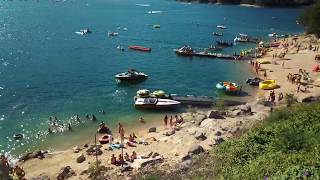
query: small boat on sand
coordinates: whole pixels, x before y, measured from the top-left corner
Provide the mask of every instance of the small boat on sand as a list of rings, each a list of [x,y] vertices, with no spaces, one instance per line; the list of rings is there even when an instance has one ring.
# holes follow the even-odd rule
[[[246,80],[246,83],[253,86],[259,86],[259,84],[262,80],[263,82],[263,80],[257,77],[253,78],[250,78]]]
[[[133,69],[129,69],[128,72],[120,73],[115,76],[115,78],[116,78],[121,81],[134,81],[143,80],[149,78],[147,77],[149,76],[144,73],[136,71],[138,70]]]
[[[101,143],[99,144],[106,144],[110,142],[110,138],[109,140],[110,136],[108,135],[104,135],[102,136],[97,140]]]
[[[148,52],[152,51],[151,50],[151,48],[140,46],[129,46],[129,49],[141,51]]]
[[[153,98],[135,98],[135,103],[134,103],[136,108],[152,108],[159,109],[172,108],[177,107],[180,103],[180,102],[173,100],[169,99]]]
[[[223,29],[227,29],[227,27],[223,24],[219,25],[217,25],[217,28]]]

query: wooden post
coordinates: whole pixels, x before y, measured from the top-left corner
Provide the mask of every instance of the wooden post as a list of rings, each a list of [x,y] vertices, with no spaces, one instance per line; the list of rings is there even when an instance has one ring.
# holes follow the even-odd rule
[[[98,161],[97,148],[97,138],[95,133],[95,149],[96,163],[96,167],[98,171]]]

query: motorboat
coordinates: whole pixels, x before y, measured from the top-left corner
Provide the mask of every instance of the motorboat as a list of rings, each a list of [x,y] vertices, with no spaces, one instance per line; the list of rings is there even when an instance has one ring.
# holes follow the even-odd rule
[[[227,27],[223,24],[219,25],[217,25],[217,28],[223,29],[227,29]]]
[[[141,51],[148,52],[152,51],[151,50],[151,48],[140,46],[129,46],[129,49]]]
[[[158,28],[162,27],[158,24],[156,24],[152,26],[154,27],[152,28]]]
[[[108,37],[114,37],[119,35],[119,33],[117,32],[109,32],[107,33]]]
[[[136,108],[152,108],[159,109],[168,108],[172,108],[176,107],[181,103],[177,101],[169,99],[154,98],[148,97],[150,98],[142,98],[138,97],[136,98],[135,99],[135,103],[134,103]]]
[[[216,41],[216,43],[220,46],[224,47],[225,46],[233,46],[233,43],[232,42],[222,41]]]
[[[259,84],[262,80],[263,82],[263,80],[257,77],[253,78],[250,78],[246,80],[246,83],[253,86],[259,86]]]
[[[162,14],[164,12],[162,11],[148,11],[149,14]]]
[[[81,35],[86,35],[92,33],[92,31],[88,29],[82,29],[77,32],[74,33]]]
[[[195,52],[194,51],[190,46],[184,46],[178,49],[174,49],[174,52],[179,55],[188,56],[193,56]]]
[[[148,7],[151,5],[149,4],[136,4],[137,6]]]
[[[216,36],[223,36],[223,33],[213,32],[213,35]]]
[[[248,42],[249,40],[249,39],[248,35],[239,33],[239,35],[235,37],[234,42]]]
[[[136,71],[138,70],[132,69],[130,69],[126,72],[120,73],[115,76],[115,78],[116,78],[121,81],[134,81],[143,80],[149,78],[147,77],[149,76],[144,73]]]

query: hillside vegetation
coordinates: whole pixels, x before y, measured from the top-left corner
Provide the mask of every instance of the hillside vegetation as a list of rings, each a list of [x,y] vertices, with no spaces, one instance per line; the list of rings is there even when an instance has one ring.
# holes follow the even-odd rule
[[[289,109],[282,109],[275,112],[269,117],[261,127],[254,129],[237,139],[223,143],[221,146],[217,147],[211,157],[212,165],[206,168],[212,172],[200,173],[192,178],[205,178],[210,173],[214,174],[220,179],[262,179],[267,177],[270,179],[320,179],[320,104],[313,105],[297,105]]]
[[[232,4],[248,4],[261,6],[274,7],[292,7],[305,5],[309,5],[315,2],[317,0],[180,0],[182,1],[186,1],[190,2],[194,1],[198,1],[201,3],[213,3]]]

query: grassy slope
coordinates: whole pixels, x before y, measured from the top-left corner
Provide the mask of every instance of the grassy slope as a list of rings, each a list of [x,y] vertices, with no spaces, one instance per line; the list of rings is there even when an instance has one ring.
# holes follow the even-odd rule
[[[262,126],[250,131],[238,139],[226,142],[216,149],[212,156],[215,163],[211,165],[212,173],[217,174],[219,178],[228,179],[262,179],[266,176],[272,179],[301,179],[309,177],[312,179],[320,179],[320,104],[312,105],[297,105],[290,109],[282,109],[273,113]],[[193,177],[198,178],[205,177],[205,174],[198,174]]]

